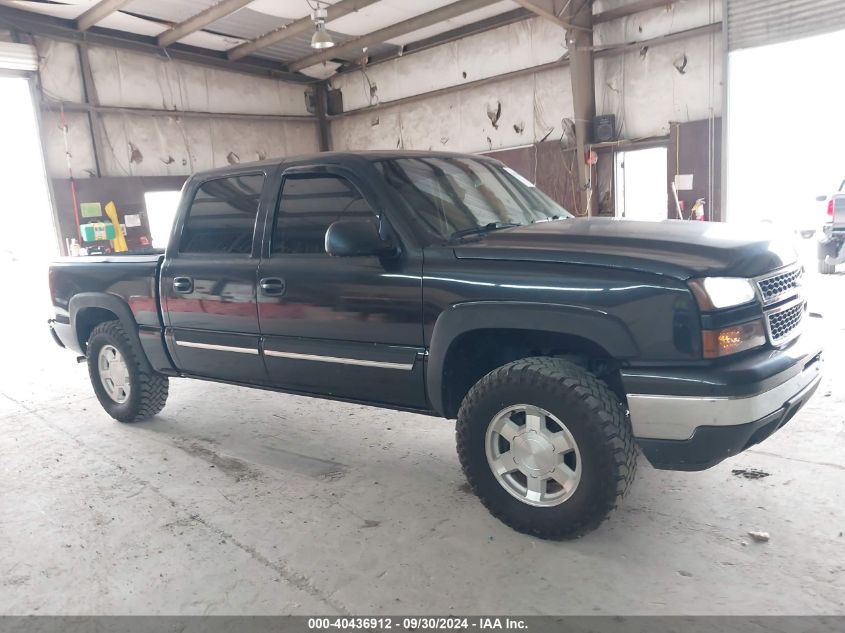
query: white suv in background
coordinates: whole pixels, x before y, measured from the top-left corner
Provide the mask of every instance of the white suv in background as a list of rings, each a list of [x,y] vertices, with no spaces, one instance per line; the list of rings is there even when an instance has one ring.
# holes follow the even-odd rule
[[[825,202],[825,214],[817,251],[819,272],[823,274],[834,274],[837,264],[845,263],[845,180],[843,180],[837,192],[829,196],[818,196],[816,201]]]

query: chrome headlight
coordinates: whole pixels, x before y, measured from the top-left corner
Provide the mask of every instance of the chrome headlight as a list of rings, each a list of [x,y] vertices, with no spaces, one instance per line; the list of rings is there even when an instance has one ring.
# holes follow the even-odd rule
[[[688,284],[700,308],[704,311],[710,311],[743,305],[756,300],[756,292],[752,281],[745,278],[723,277],[707,277],[690,280]]]

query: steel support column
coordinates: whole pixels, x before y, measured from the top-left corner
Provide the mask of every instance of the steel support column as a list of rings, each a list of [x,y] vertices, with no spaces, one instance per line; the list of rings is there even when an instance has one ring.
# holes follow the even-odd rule
[[[330,151],[332,147],[329,122],[327,117],[328,101],[327,87],[326,83],[320,83],[315,86],[315,93],[316,111],[318,122],[318,139],[320,151]]]
[[[586,162],[586,153],[589,147],[591,123],[596,111],[595,99],[592,21],[592,3],[588,0],[572,0],[567,7],[567,21],[580,28],[567,30],[566,39],[569,50],[571,87],[573,99],[576,145],[576,168],[577,212],[592,216],[597,205],[592,197],[591,167]]]

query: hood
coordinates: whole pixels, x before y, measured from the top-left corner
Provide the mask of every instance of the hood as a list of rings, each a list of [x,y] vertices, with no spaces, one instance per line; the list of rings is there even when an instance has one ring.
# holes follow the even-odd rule
[[[552,262],[607,266],[668,275],[681,279],[708,275],[753,277],[795,262],[798,256],[790,239],[767,225],[743,225],[677,220],[650,222],[604,218],[558,220],[500,230],[483,235],[478,240],[455,247],[455,254],[460,259],[477,259]]]

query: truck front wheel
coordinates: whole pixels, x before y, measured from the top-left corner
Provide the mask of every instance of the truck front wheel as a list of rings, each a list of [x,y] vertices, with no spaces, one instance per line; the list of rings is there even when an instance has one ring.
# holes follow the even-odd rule
[[[514,529],[543,538],[560,540],[579,537],[596,528],[616,506],[617,500],[625,494],[634,478],[637,455],[631,427],[624,408],[609,387],[590,372],[570,362],[558,358],[537,357],[519,360],[503,366],[486,375],[469,391],[459,411],[456,429],[458,454],[467,480],[475,493],[492,514]]]
[[[150,371],[139,360],[125,331],[119,321],[110,321],[99,324],[92,332],[87,343],[87,359],[90,379],[99,402],[109,415],[120,422],[135,422],[151,417],[161,411],[168,397],[169,383],[166,376]]]

